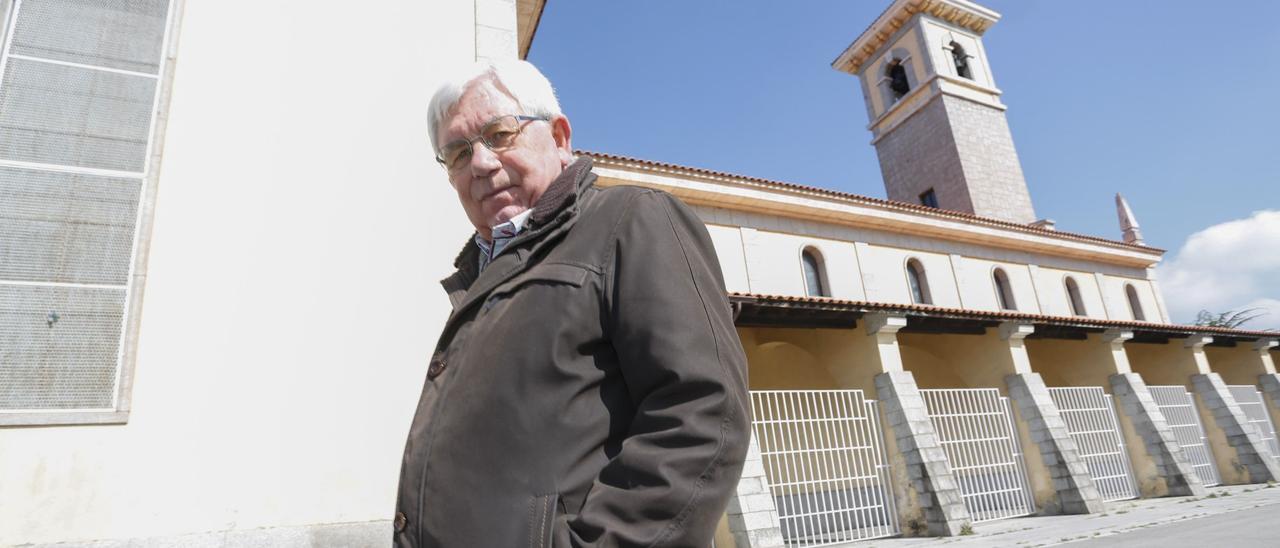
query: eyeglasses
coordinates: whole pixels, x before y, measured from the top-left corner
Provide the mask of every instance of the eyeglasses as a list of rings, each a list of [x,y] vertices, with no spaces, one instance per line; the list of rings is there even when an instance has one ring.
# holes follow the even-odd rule
[[[514,146],[516,138],[522,133],[523,126],[522,122],[533,121],[550,121],[546,116],[505,115],[496,118],[487,123],[476,137],[469,139],[461,139],[448,143],[441,148],[435,160],[451,172],[459,171],[470,162],[474,142],[478,141],[492,151],[498,152]]]

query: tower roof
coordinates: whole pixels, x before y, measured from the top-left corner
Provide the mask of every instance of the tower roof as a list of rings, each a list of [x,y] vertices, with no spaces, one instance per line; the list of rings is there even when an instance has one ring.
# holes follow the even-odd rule
[[[857,74],[868,59],[904,24],[915,14],[923,12],[942,20],[974,32],[980,36],[1001,18],[1000,14],[994,11],[967,0],[896,0],[849,46],[832,63],[832,67],[840,71]]]

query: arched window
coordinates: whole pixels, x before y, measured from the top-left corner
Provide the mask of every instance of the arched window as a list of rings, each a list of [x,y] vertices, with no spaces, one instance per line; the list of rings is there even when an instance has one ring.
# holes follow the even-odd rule
[[[907,261],[906,270],[913,304],[932,304],[932,301],[924,268],[921,262],[914,258]]]
[[[950,43],[951,53],[957,75],[967,79],[973,79],[968,59],[969,57],[966,53],[961,45],[954,41]]]
[[[889,80],[889,87],[892,93],[894,102],[899,100],[910,91],[910,85],[905,67],[900,60],[894,60],[887,67],[886,75]]]
[[[1016,304],[1009,280],[1006,273],[1001,268],[996,268],[993,273],[993,279],[997,297],[1000,308],[1004,310],[1016,310]]]
[[[1132,316],[1135,321],[1146,321],[1135,287],[1131,284],[1126,284],[1126,294]]]
[[[825,283],[825,275],[820,255],[817,250],[810,248],[805,248],[802,252],[802,263],[804,278],[806,295],[811,296],[826,297],[830,296]]]
[[[1087,314],[1080,292],[1077,282],[1072,277],[1068,276],[1065,281],[1066,290],[1072,314],[1076,316],[1086,316]]]

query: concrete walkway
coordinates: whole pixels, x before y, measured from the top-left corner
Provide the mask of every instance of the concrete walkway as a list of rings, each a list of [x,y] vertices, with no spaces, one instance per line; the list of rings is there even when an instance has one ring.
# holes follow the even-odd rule
[[[1173,497],[1110,502],[1103,514],[1016,518],[975,524],[972,535],[940,538],[881,539],[848,545],[859,547],[908,548],[959,544],[969,546],[1004,546],[1024,548],[1076,543],[1072,546],[1092,546],[1096,544],[1083,541],[1121,535],[1113,540],[1124,541],[1127,533],[1198,519],[1210,519],[1227,513],[1280,504],[1280,486],[1246,485],[1210,488],[1207,497]],[[1280,532],[1280,524],[1264,521],[1263,526],[1274,532]],[[1222,544],[1231,544],[1233,539],[1228,536],[1217,538]],[[1243,548],[1251,544],[1243,542],[1234,545]],[[1176,543],[1164,543],[1165,547],[1183,545]],[[1126,542],[1099,544],[1120,546]]]

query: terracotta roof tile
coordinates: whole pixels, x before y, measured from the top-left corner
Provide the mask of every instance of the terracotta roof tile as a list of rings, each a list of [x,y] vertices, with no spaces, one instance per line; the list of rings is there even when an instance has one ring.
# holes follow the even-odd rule
[[[1060,239],[1084,241],[1116,247],[1163,254],[1165,250],[1147,246],[1131,244],[1099,237],[1047,229],[955,211],[933,208],[921,205],[878,198],[804,185],[700,168],[642,159],[614,154],[582,150],[577,149],[576,153],[590,156],[597,160],[631,163],[707,176],[729,178],[779,189],[817,194],[832,198],[868,204],[930,216],[954,219],[976,224],[1005,228]]]
[[[1217,327],[1116,320],[1103,320],[1094,318],[1037,314],[1013,311],[987,311],[914,304],[874,302],[818,297],[774,295],[729,292],[730,299],[739,301],[746,300],[762,304],[798,304],[824,306],[855,311],[888,311],[968,318],[983,320],[1023,320],[1036,323],[1098,328],[1122,328],[1183,334],[1219,335],[1246,338],[1261,338],[1280,337],[1280,331],[1230,329]]]

